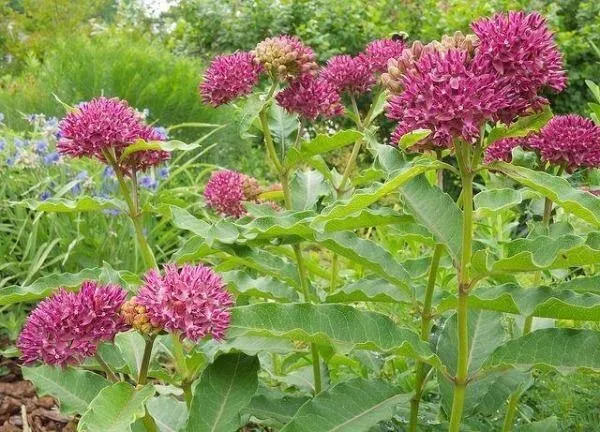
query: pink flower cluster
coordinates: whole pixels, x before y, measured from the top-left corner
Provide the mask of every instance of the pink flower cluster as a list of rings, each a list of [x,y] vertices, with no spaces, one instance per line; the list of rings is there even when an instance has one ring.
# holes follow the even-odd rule
[[[554,117],[542,128],[539,133],[529,138],[529,146],[538,151],[543,161],[562,166],[571,171],[577,168],[593,168],[600,167],[600,127],[590,120],[580,116],[571,114]]]
[[[402,133],[421,128],[431,129],[433,133],[422,146],[451,147],[454,139],[459,138],[471,143],[479,138],[481,126],[487,121],[502,121],[509,124],[518,116],[538,110],[548,102],[538,93],[547,88],[559,91],[565,87],[566,79],[561,56],[554,43],[552,34],[541,16],[536,13],[510,12],[474,22],[472,27],[478,39],[478,43],[469,45],[474,50],[473,54],[464,46],[448,47],[435,44],[420,56],[413,56],[414,64],[393,71],[394,77],[400,73],[399,82],[394,86],[402,91],[392,97],[387,108],[387,116],[399,122],[397,131],[392,138],[395,144]],[[410,60],[410,56],[403,55],[404,60]]]
[[[32,311],[19,337],[17,345],[21,352],[21,358],[26,364],[41,360],[47,364],[63,366],[81,363],[85,358],[95,355],[98,345],[102,342],[112,340],[117,333],[126,329],[119,311],[126,298],[126,291],[115,285],[100,285],[95,282],[88,281],[83,283],[80,291],[76,293],[62,289],[57,293],[43,301]]]
[[[215,106],[219,106],[227,103],[239,97],[250,93],[259,80],[262,67],[256,60],[253,54],[246,52],[237,52],[233,54],[218,56],[212,61],[205,73],[203,81],[200,85],[199,90],[205,103]]]
[[[331,118],[342,115],[344,111],[344,107],[341,103],[340,97],[335,87],[321,76],[317,77],[306,75],[293,81],[290,86],[277,94],[276,99],[280,106],[292,113],[296,113],[305,118],[313,120],[320,116],[326,118]]]
[[[404,91],[391,99],[387,108],[387,116],[398,121],[398,131],[392,136],[395,144],[402,134],[420,128],[432,130],[430,142],[433,146],[451,147],[454,139],[458,137],[470,143],[474,142],[479,136],[481,126],[484,121],[491,118],[496,112],[506,106],[508,88],[497,88],[494,75],[487,74],[476,74],[469,68],[466,51],[450,50],[445,53],[437,52],[426,54],[417,61],[414,68],[407,71],[403,83]]]
[[[139,140],[163,141],[164,137],[154,129],[144,123],[138,112],[131,108],[126,101],[116,98],[99,97],[83,103],[69,113],[59,124],[59,131],[60,137],[56,148],[60,153],[74,157],[86,157],[95,158],[103,162],[107,162],[105,152],[113,155],[123,172],[128,173],[133,170],[142,171],[151,166],[158,165],[169,158],[169,152],[154,150],[142,151],[130,154],[125,160],[121,161],[121,157],[125,148]]]
[[[512,159],[512,150],[520,145],[524,149],[529,149],[528,138],[505,138],[494,142],[486,148],[484,160],[485,163],[490,163],[494,161],[501,161],[510,162]]]
[[[375,83],[375,77],[368,59],[364,56],[359,56],[353,57],[349,55],[338,55],[329,59],[326,66],[320,74],[324,81],[329,83],[340,93],[347,92],[355,94],[367,93]]]
[[[387,72],[388,63],[390,59],[395,59],[400,58],[406,46],[405,42],[403,40],[389,39],[382,39],[370,42],[365,49],[364,53],[361,55],[369,65],[372,72],[379,73]]]
[[[185,265],[179,268],[174,265],[166,265],[164,269],[163,275],[153,269],[147,272],[144,284],[136,298],[137,304],[143,306],[150,321],[169,331],[178,333],[192,341],[197,341],[209,334],[216,339],[222,339],[230,321],[229,309],[233,304],[233,299],[226,289],[221,277],[208,267],[200,265],[195,266]]]
[[[255,201],[260,193],[260,189],[257,180],[244,174],[235,171],[227,170],[221,170],[213,172],[204,190],[204,197],[207,205],[223,216],[231,216],[235,218],[240,218],[246,214],[246,210],[244,206],[244,201]]]

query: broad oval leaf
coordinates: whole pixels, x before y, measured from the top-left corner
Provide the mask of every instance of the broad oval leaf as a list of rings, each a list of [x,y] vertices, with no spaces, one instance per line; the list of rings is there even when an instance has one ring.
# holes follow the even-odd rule
[[[205,369],[201,377],[194,386],[189,418],[185,430],[189,432],[225,432],[234,431],[241,427],[240,420],[240,412],[248,405],[258,386],[258,375],[259,363],[258,358],[245,355],[241,353],[221,355],[216,361]]]
[[[375,312],[361,311],[348,305],[326,304],[285,304],[264,303],[232,308],[232,318],[228,338],[243,335],[255,335],[272,336],[325,345],[332,345],[349,350],[355,348],[387,351],[396,350],[407,355],[416,356],[427,361],[433,361],[433,354],[427,345],[412,331],[398,326],[387,316]]]
[[[426,138],[431,134],[431,130],[427,129],[416,129],[405,134],[401,137],[398,143],[398,147],[402,149],[407,149],[418,143],[422,140]]]
[[[119,382],[104,388],[91,402],[88,409],[81,418],[78,424],[78,431],[85,432],[118,432],[131,431],[131,425],[138,419],[144,416],[145,412],[145,403],[154,395],[155,391],[154,386],[150,385],[135,389],[132,385],[125,382]]]
[[[53,274],[46,276],[40,278],[30,284],[23,286],[14,285],[5,287],[0,290],[0,305],[7,305],[22,302],[30,302],[44,298],[60,287],[71,288],[78,288],[85,280],[95,280],[99,279],[103,272],[103,268],[92,268],[90,269],[85,269],[77,273],[71,273]]]
[[[270,276],[254,278],[245,272],[241,271],[232,271],[222,273],[223,280],[228,284],[228,288],[233,291],[247,296],[284,301],[284,302],[293,301],[298,301],[299,297],[297,292],[294,288],[283,282]]]
[[[89,371],[70,368],[63,369],[46,365],[31,367],[22,367],[23,378],[32,381],[37,388],[39,395],[50,395],[57,399],[60,403],[60,411],[64,414],[81,414],[86,411],[92,401],[102,389],[109,386],[110,382],[100,375]]]
[[[538,113],[528,116],[519,118],[517,121],[508,126],[504,125],[495,126],[486,137],[486,145],[489,145],[498,140],[505,138],[525,137],[531,133],[539,130],[552,118],[553,114],[549,107],[546,107],[545,109]]]
[[[519,369],[528,369],[537,365],[544,365],[563,370],[574,370],[580,368],[595,370],[600,370],[600,333],[592,330],[569,329],[565,328],[549,328],[534,331],[521,337],[510,340],[496,350],[486,363],[484,367],[492,368],[508,366],[513,366]]]
[[[120,209],[124,211],[126,207],[125,203],[120,200],[86,196],[83,196],[75,200],[71,200],[60,198],[52,198],[45,201],[26,200],[23,203],[33,210],[51,213],[72,213],[96,211]]]
[[[371,302],[408,303],[412,301],[411,297],[407,294],[405,290],[401,290],[395,285],[386,280],[379,278],[364,278],[346,285],[339,289],[327,295],[326,302],[331,303],[366,302]]]
[[[318,134],[315,138],[310,141],[303,141],[299,150],[293,148],[289,150],[285,160],[285,166],[290,167],[302,161],[308,160],[313,156],[318,155],[347,146],[354,143],[358,139],[362,138],[362,133],[355,130],[343,130],[331,135]]]
[[[301,396],[293,396],[280,391],[270,390],[265,389],[253,397],[248,406],[243,412],[262,425],[275,428],[278,430],[291,420],[301,406],[305,404],[309,399],[309,397]]]
[[[402,394],[398,388],[382,380],[366,380],[359,377],[339,384],[319,394],[302,406],[288,424],[280,432],[340,432],[351,431],[356,432],[367,431],[379,422],[391,418],[394,414],[398,405],[407,405],[411,396],[410,394]]]
[[[494,162],[490,168],[501,172],[510,177],[514,180],[542,194],[560,206],[566,211],[575,215],[596,227],[600,227],[600,199],[589,192],[585,192],[574,188],[564,179],[541,171],[537,171],[503,162]]]
[[[479,192],[474,198],[474,207],[478,213],[487,214],[493,214],[512,207],[521,203],[523,199],[521,191],[504,187],[503,189],[489,189]]]

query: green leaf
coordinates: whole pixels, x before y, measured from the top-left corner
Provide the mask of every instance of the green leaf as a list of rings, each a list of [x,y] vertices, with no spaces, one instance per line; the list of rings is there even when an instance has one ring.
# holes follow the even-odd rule
[[[460,255],[462,236],[462,213],[450,196],[442,191],[437,187],[429,184],[425,176],[419,176],[406,184],[401,190],[403,198],[409,212],[429,230],[433,235],[437,242],[445,245],[453,258],[457,259]]]
[[[252,419],[257,419],[260,424],[266,426],[273,427],[279,430],[284,425],[290,421],[299,408],[310,399],[307,397],[295,397],[282,392],[270,390],[265,390],[260,394],[255,395],[251,400],[247,408],[243,410],[244,414],[250,415]]]
[[[64,287],[68,289],[76,289],[80,287],[81,283],[87,280],[98,280],[103,270],[102,268],[93,268],[89,269],[85,269],[77,273],[71,273],[53,274],[41,277],[32,283],[24,286],[12,285],[0,289],[0,305],[7,305],[22,302],[29,302],[41,299],[46,297],[60,287]]]
[[[600,357],[598,353],[600,349],[600,331],[559,328],[549,328],[535,331],[521,337],[510,340],[496,350],[484,366],[490,368],[510,366],[526,370],[534,366],[544,365],[563,370],[573,370],[582,368],[600,371]]]
[[[280,432],[340,432],[349,431],[356,432],[367,431],[374,425],[393,416],[398,405],[407,405],[411,395],[407,394],[401,394],[399,389],[382,380],[366,380],[360,377],[338,384],[326,391],[320,393],[301,407],[289,423]]]
[[[81,418],[78,424],[78,431],[85,432],[116,432],[131,431],[131,425],[138,419],[144,416],[145,412],[145,403],[154,395],[155,391],[153,386],[149,385],[139,388],[135,388],[130,384],[123,382],[119,382],[103,389],[91,402],[88,409]]]
[[[518,425],[515,429],[516,432],[558,432],[558,418],[554,415],[539,421]]]
[[[501,320],[502,314],[486,311],[469,311],[468,320],[468,344],[468,375],[476,373],[498,346],[502,344],[505,338],[505,331]],[[446,320],[438,341],[436,352],[442,363],[446,365],[451,375],[455,375],[457,370],[457,362],[456,351],[458,344],[457,315],[455,314]],[[483,380],[471,383],[467,388],[467,393],[465,399],[465,411],[469,411],[479,402],[482,395],[487,392],[492,382]],[[452,404],[454,387],[452,383],[440,375],[438,380],[442,399],[442,404],[446,412],[450,412]]]
[[[151,399],[147,402],[147,408],[149,413],[153,418],[160,432],[178,432],[186,423],[188,415],[187,408],[185,402],[177,400],[169,396],[159,396]]]
[[[162,141],[147,141],[139,139],[132,144],[126,147],[123,152],[120,159],[123,161],[132,154],[143,151],[165,151],[170,152],[178,150],[183,150],[188,151],[200,147],[200,143],[195,143],[187,144],[181,141],[176,140]]]
[[[531,133],[539,131],[553,116],[552,112],[548,106],[542,112],[520,118],[509,126],[501,125],[494,127],[486,137],[486,145],[489,145],[498,140],[505,138],[525,137]]]
[[[124,210],[126,207],[122,201],[114,199],[107,199],[96,197],[83,196],[74,200],[69,200],[61,198],[52,198],[45,201],[26,200],[22,202],[29,208],[33,210],[51,213],[71,213],[95,211],[99,211],[107,209],[119,209]]]
[[[246,139],[252,138],[254,136],[249,131],[252,127],[255,121],[258,119],[260,111],[270,102],[269,99],[263,98],[257,94],[253,94],[246,98],[246,102],[239,115],[238,124],[239,126],[238,131],[241,138]]]
[[[237,430],[240,426],[240,413],[249,403],[258,388],[258,376],[259,362],[257,358],[238,353],[222,355],[204,371],[201,377],[194,386],[189,418],[185,430],[189,432],[225,432]]]
[[[60,403],[60,412],[66,415],[71,414],[81,414],[85,412],[92,401],[101,390],[110,385],[110,382],[100,375],[89,371],[70,368],[63,369],[51,366],[44,365],[32,367],[22,366],[22,372],[24,378],[33,382],[38,389],[38,395],[50,395],[57,399]]]
[[[593,232],[586,238],[571,234],[563,235],[557,238],[545,236],[539,236],[532,239],[519,239],[509,242],[505,245],[506,257],[496,260],[485,250],[474,252],[472,264],[475,271],[483,275],[488,274],[527,272],[548,269],[568,268],[577,266],[592,265],[600,262],[600,234]]]
[[[541,171],[535,171],[524,167],[516,166],[502,162],[496,162],[490,164],[490,168],[501,172],[510,177],[514,180],[540,193],[562,207],[566,212],[571,213],[596,227],[600,227],[600,199],[589,192],[585,192],[572,187],[567,180]]]
[[[268,121],[270,130],[274,140],[279,145],[282,150],[282,152],[293,144],[293,141],[289,138],[294,132],[298,130],[298,119],[296,115],[289,114],[288,112],[277,104],[271,104],[269,111],[269,116]]]
[[[222,273],[223,280],[228,284],[228,288],[233,291],[248,296],[284,301],[298,301],[299,296],[294,288],[283,282],[272,277],[263,277],[253,278],[248,273],[241,271],[231,271]]]
[[[211,225],[203,220],[199,219],[195,217],[185,209],[175,206],[169,206],[171,212],[172,220],[173,224],[178,228],[187,230],[192,232],[197,235],[204,237],[208,232],[211,226]]]
[[[244,335],[258,335],[278,337],[325,345],[333,344],[339,347],[379,350],[387,351],[398,350],[408,355],[416,355],[426,360],[432,359],[432,353],[428,346],[412,331],[398,326],[387,316],[373,312],[361,311],[346,305],[322,304],[286,304],[263,303],[247,306],[236,307],[232,309],[232,318],[228,338]]]
[[[145,341],[143,336],[138,332],[133,330],[131,331],[118,333],[115,337],[115,344],[124,359],[130,374],[132,377],[137,378],[142,362],[145,345]]]
[[[580,293],[559,287],[549,287],[545,286],[539,287],[525,288],[512,284],[505,284],[497,286],[479,288],[471,293],[468,300],[470,308],[489,310],[521,315],[557,319],[571,319],[575,317],[582,321],[600,321],[600,295],[593,293]],[[441,313],[456,308],[456,297],[452,294],[440,302],[436,309]]]
[[[494,214],[505,210],[521,203],[523,199],[521,191],[507,188],[501,189],[489,189],[479,192],[474,198],[474,205],[477,212],[486,215]]]
[[[384,184],[377,184],[370,188],[356,191],[349,200],[335,205],[325,210],[316,220],[322,222],[333,219],[344,217],[370,206],[382,198],[394,192],[403,185],[416,176],[427,171],[442,168],[445,164],[441,162],[422,157],[415,160],[396,171],[392,172]]]
[[[418,143],[422,140],[426,138],[431,134],[431,130],[427,129],[416,129],[405,134],[401,137],[398,143],[398,147],[402,149],[407,149]]]
[[[296,171],[296,172],[290,183],[291,193],[291,202],[293,210],[305,210],[312,209],[321,197],[327,195],[329,191],[329,188],[325,182],[323,176],[320,172],[311,170],[305,171]]]
[[[408,218],[413,219],[387,207],[382,207],[374,209],[366,208],[358,212],[339,218],[330,219],[325,222],[318,222],[312,223],[312,226],[326,232],[353,230],[391,224],[403,225],[409,222]]]
[[[299,150],[294,148],[290,149],[286,157],[284,165],[287,167],[291,167],[300,162],[308,160],[313,156],[323,154],[327,152],[341,148],[353,143],[362,137],[362,133],[355,130],[344,130],[331,135],[318,134],[315,138],[310,141],[306,141],[302,142]]]
[[[400,290],[397,286],[383,279],[369,277],[357,281],[344,286],[330,294],[327,295],[326,302],[331,303],[366,302],[385,302],[394,303],[401,302],[405,303],[411,301],[411,299],[404,290]]]

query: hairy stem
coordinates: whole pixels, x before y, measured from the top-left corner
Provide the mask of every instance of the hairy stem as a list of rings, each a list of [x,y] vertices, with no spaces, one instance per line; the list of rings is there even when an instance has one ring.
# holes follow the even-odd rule
[[[457,368],[454,380],[454,392],[449,431],[456,432],[460,431],[467,383],[469,350],[468,329],[468,299],[470,283],[470,264],[472,253],[473,223],[473,172],[471,163],[469,143],[456,142],[456,154],[460,172],[462,187],[463,219],[461,256],[458,273],[457,333],[458,341]]]
[[[138,386],[145,385],[147,381],[147,375],[149,367],[153,345],[155,337],[152,336],[147,339],[145,346],[141,365],[137,381]]]
[[[97,361],[102,368],[105,372],[107,377],[110,381],[115,382],[115,383],[119,381],[119,379],[113,371],[111,367],[104,360],[98,352],[96,352],[95,357]]]
[[[185,379],[182,383],[182,387],[186,404],[189,410],[189,408],[190,408],[193,396],[192,387],[192,382],[191,380]]]

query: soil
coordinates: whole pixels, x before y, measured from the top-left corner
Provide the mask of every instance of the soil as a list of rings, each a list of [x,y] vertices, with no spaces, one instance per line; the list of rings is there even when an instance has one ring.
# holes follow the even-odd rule
[[[61,415],[56,402],[52,397],[46,396],[38,397],[33,384],[22,377],[19,363],[13,359],[0,357],[0,432],[76,432],[76,424],[73,418]],[[0,348],[7,342],[0,340]]]

